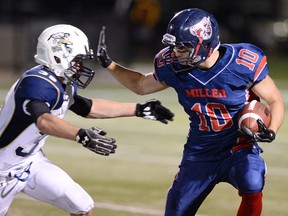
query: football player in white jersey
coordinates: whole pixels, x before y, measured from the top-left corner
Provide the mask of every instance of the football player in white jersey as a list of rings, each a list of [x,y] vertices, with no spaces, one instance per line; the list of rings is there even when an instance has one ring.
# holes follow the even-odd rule
[[[86,191],[69,177],[66,172],[54,165],[46,158],[41,149],[48,135],[76,141],[95,153],[106,156],[114,153],[116,148],[115,139],[108,137],[104,131],[95,127],[85,129],[72,125],[63,119],[64,115],[68,109],[85,118],[112,118],[128,116],[137,116],[147,119],[156,120],[166,123],[173,120],[174,114],[168,109],[161,105],[160,101],[154,99],[141,103],[123,103],[98,99],[88,99],[77,94],[77,88],[86,88],[94,76],[94,72],[83,65],[83,59],[93,59],[93,54],[86,36],[82,31],[71,25],[62,24],[52,26],[44,30],[39,36],[35,60],[39,65],[27,71],[17,80],[8,93],[0,113],[0,216],[6,215],[13,200],[18,193],[22,192],[29,196],[58,207],[72,215],[92,215],[93,201]]]

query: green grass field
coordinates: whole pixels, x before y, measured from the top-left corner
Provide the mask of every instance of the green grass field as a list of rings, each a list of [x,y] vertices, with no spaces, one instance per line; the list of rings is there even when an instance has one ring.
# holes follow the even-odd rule
[[[118,148],[116,154],[109,157],[104,157],[94,154],[75,142],[49,137],[45,146],[44,151],[52,162],[64,169],[73,179],[82,185],[93,198],[95,203],[94,215],[109,216],[124,216],[163,215],[166,193],[172,182],[180,161],[183,147],[188,129],[188,118],[178,103],[174,91],[170,90],[148,96],[137,96],[117,84],[116,86],[99,86],[83,91],[83,95],[91,97],[115,100],[128,102],[133,101],[144,101],[149,98],[158,98],[175,113],[175,120],[167,125],[157,122],[135,118],[124,118],[104,120],[84,120],[69,112],[65,119],[74,124],[85,128],[93,126],[100,127],[117,140]],[[274,143],[261,145],[265,151],[263,155],[266,161],[268,168],[266,187],[264,191],[264,201],[263,216],[269,216],[273,215],[284,216],[288,214],[287,206],[288,202],[288,159],[287,155],[288,149],[287,141],[288,124],[287,117]],[[205,201],[197,213],[202,216],[225,216],[235,215],[240,201],[237,191],[228,184],[223,183],[218,185]],[[67,215],[66,213],[52,206],[31,199],[24,195],[19,195],[12,204],[8,216],[29,216],[33,215],[42,216]],[[287,94],[284,81],[278,81],[287,107]]]

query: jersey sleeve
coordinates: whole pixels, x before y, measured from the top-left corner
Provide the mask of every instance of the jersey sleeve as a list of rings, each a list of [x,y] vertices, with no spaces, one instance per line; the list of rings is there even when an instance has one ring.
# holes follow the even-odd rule
[[[15,89],[15,97],[20,100],[25,101],[23,100],[28,100],[32,101],[34,100],[41,101],[47,103],[48,106],[50,110],[57,108],[62,104],[63,98],[61,91],[61,89],[52,81],[44,77],[35,75],[27,75],[22,78],[19,82]]]
[[[269,69],[267,63],[267,58],[266,56],[261,49],[254,45],[245,43],[243,44],[239,44],[235,46],[235,59],[232,65],[233,65],[234,71],[238,76],[243,78],[244,79],[249,83],[253,85],[261,81],[268,75],[269,71]]]
[[[164,83],[169,86],[170,86],[173,81],[175,77],[175,74],[167,69],[167,68],[163,59],[163,55],[164,56],[169,52],[169,48],[167,47],[163,49],[155,56],[154,61],[154,78],[158,81]]]

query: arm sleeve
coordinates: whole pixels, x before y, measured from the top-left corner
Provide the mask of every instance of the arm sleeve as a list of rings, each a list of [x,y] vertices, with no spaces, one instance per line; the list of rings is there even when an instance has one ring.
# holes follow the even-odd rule
[[[74,100],[75,102],[71,105],[69,109],[78,115],[83,116],[81,117],[86,117],[90,112],[92,105],[92,100],[90,99],[88,99],[78,95],[77,94],[74,98]]]
[[[38,117],[45,113],[50,113],[50,110],[48,106],[45,102],[36,100],[34,100],[29,102],[28,101],[26,108],[27,106],[27,111],[31,116],[34,122],[36,123]]]

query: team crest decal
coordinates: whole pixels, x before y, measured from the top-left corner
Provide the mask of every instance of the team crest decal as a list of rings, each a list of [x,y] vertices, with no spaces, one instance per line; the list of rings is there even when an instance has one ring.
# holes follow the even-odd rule
[[[64,46],[67,52],[71,53],[72,51],[72,47],[73,43],[69,40],[70,34],[68,33],[61,32],[51,35],[49,39],[48,40],[55,46],[51,46],[53,52],[62,51],[62,48],[64,44]]]
[[[198,37],[199,38],[203,38],[203,40],[207,40],[211,38],[212,36],[212,27],[210,19],[210,17],[203,17],[203,18],[200,22],[193,26],[189,29],[191,34]]]

